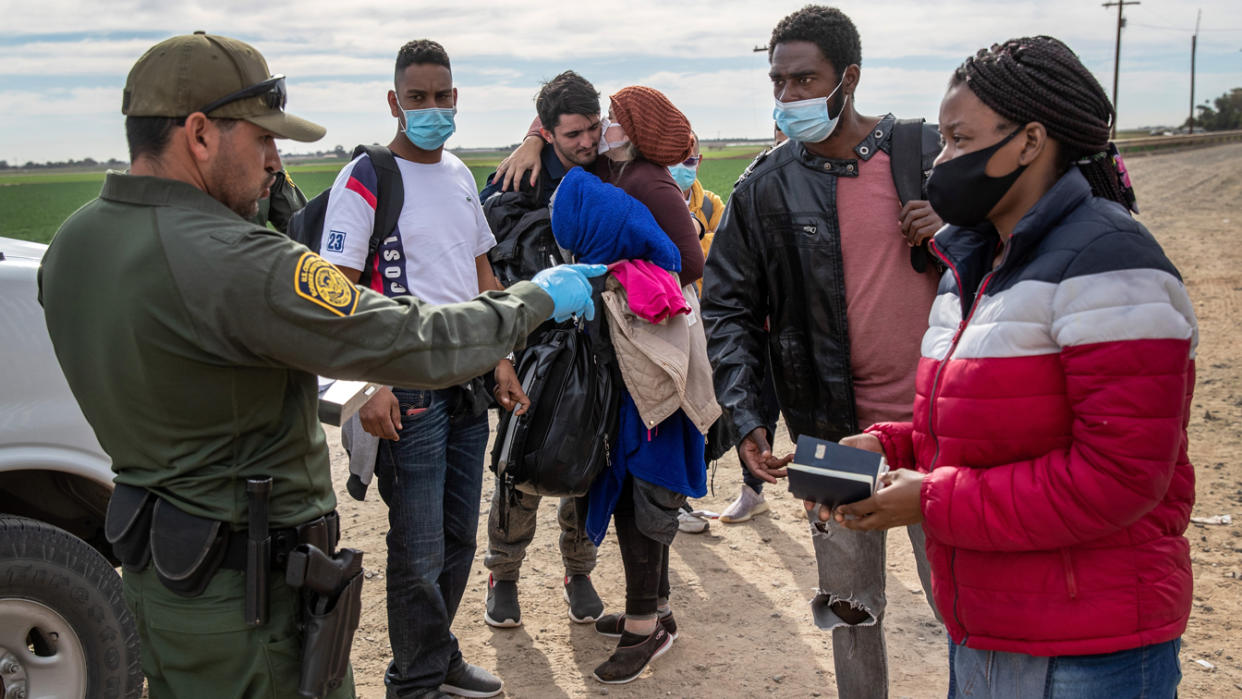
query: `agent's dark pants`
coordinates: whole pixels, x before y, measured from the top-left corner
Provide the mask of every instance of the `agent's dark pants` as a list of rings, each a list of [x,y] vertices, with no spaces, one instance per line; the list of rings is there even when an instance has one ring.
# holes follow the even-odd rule
[[[301,635],[298,629],[298,591],[285,583],[283,575],[270,577],[269,586],[269,616],[267,624],[257,628],[248,626],[244,620],[245,574],[239,571],[219,569],[202,594],[191,599],[172,593],[158,580],[153,564],[139,572],[125,571],[122,576],[125,601],[134,614],[141,640],[141,664],[151,699],[215,699],[221,697],[272,697],[282,699],[297,699],[300,670]],[[355,696],[352,670],[341,687],[332,691],[327,699],[349,699]]]

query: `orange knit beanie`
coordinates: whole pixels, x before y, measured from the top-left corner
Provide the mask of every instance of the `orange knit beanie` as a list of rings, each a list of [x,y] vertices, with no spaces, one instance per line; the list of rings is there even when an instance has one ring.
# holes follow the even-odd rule
[[[658,165],[669,166],[686,160],[692,151],[692,139],[690,123],[683,113],[677,109],[663,93],[652,88],[641,86],[630,86],[622,89],[610,97],[612,114],[642,157]]]

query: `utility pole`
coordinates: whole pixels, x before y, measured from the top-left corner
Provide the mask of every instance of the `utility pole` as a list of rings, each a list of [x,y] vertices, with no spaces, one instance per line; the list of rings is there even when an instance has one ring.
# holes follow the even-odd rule
[[[1117,122],[1117,104],[1120,50],[1121,34],[1124,23],[1123,10],[1125,6],[1138,5],[1142,3],[1134,0],[1118,0],[1111,2],[1106,2],[1101,5],[1106,8],[1117,6],[1117,25],[1115,51],[1115,59],[1113,89],[1113,94],[1112,98],[1114,110],[1114,116],[1112,128],[1112,137],[1116,138]]]
[[[1201,17],[1201,9],[1199,9],[1197,14],[1195,31],[1192,37],[1191,71],[1190,88],[1190,100],[1189,133],[1194,134],[1195,100],[1195,63],[1197,43],[1197,36],[1199,29]]]

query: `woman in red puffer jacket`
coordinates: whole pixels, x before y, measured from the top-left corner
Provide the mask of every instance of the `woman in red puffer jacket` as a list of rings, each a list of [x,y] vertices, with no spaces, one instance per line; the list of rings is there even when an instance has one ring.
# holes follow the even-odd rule
[[[1113,112],[1105,92],[1068,47],[1051,37],[1029,37],[984,49],[957,68],[940,109],[940,130],[946,143],[928,182],[930,203],[949,225],[936,236],[933,248],[947,268],[923,339],[913,423],[881,423],[841,442],[883,453],[894,470],[874,497],[818,516],[863,531],[923,522],[937,605],[952,638],[950,696],[1175,696],[1180,673],[1177,655],[1191,606],[1192,573],[1185,531],[1194,498],[1194,472],[1188,459],[1186,427],[1193,389],[1197,323],[1181,277],[1151,234],[1128,214],[1135,202],[1121,160],[1108,138]]]

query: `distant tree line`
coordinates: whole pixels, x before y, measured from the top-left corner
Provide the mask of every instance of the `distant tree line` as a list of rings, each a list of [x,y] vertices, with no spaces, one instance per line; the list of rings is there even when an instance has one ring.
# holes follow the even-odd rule
[[[129,166],[129,162],[113,158],[105,161],[98,161],[90,157],[79,160],[72,159],[38,163],[31,161],[21,164],[11,164],[5,160],[0,160],[0,171],[15,170],[86,169],[123,169]],[[1232,93],[1216,100],[1219,105],[1223,99],[1232,98],[1232,126],[1211,127],[1196,119],[1196,126],[1210,130],[1214,128],[1239,128],[1238,120],[1242,105],[1242,88],[1235,88]],[[334,158],[347,159],[353,152],[342,145],[336,145],[333,149],[302,153],[292,156],[293,160]],[[701,142],[703,149],[720,149],[733,140],[723,139],[718,141],[705,140]],[[519,142],[495,148],[483,149],[507,152],[519,147]],[[459,153],[477,149],[453,148],[452,152]],[[1201,113],[1205,110],[1214,114],[1206,104],[1199,107]],[[762,139],[732,139],[738,141],[758,141]],[[283,159],[291,156],[285,154],[281,154]]]
[[[1206,131],[1231,130],[1242,129],[1242,87],[1236,87],[1213,100],[1211,104],[1205,103],[1196,107],[1197,113],[1194,120],[1194,128]],[[1189,120],[1183,126],[1189,126]]]
[[[5,160],[0,160],[0,170],[23,169],[53,169],[76,168],[122,168],[128,166],[128,162],[113,158],[105,161],[97,161],[91,157],[80,160],[69,159],[62,161],[51,161],[40,163],[29,161],[22,165],[12,164]]]

